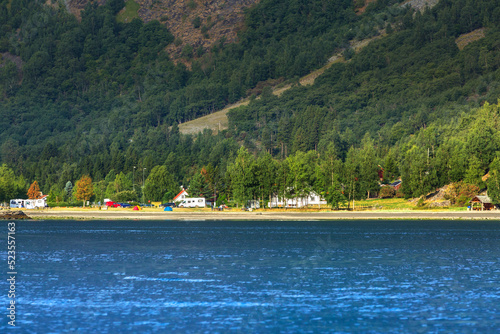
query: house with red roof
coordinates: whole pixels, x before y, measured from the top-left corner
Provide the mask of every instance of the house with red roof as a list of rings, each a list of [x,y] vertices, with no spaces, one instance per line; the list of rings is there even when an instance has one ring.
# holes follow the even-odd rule
[[[184,188],[182,188],[182,189],[173,199],[174,202],[181,202],[186,199],[189,195],[188,194]]]

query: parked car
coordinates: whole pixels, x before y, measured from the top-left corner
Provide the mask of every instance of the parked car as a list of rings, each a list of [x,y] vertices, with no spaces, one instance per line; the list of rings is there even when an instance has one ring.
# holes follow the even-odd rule
[[[112,201],[108,201],[104,204],[108,207],[113,207],[115,208],[120,207],[120,204]]]
[[[176,204],[172,202],[168,203],[163,203],[158,206],[161,208],[168,207],[172,207],[172,208],[176,207]]]
[[[119,203],[119,205],[123,208],[127,208],[133,206],[131,204],[127,203]]]

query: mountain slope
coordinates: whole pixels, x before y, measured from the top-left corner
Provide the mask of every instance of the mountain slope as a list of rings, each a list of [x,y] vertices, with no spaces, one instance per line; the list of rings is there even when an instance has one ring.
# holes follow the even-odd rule
[[[177,40],[176,44],[172,44],[166,49],[172,57],[179,57],[183,49],[189,46],[195,49],[201,48],[206,51],[222,39],[227,43],[234,43],[237,39],[237,33],[243,26],[245,9],[259,2],[259,0],[231,0],[227,1],[215,0],[198,1],[194,0],[158,0],[154,1],[136,0],[138,9],[135,15],[145,23],[156,20],[164,24]],[[67,0],[66,5],[71,12],[80,19],[81,13],[89,1],[85,0]],[[97,1],[101,6],[106,1]]]
[[[37,178],[43,187],[62,186],[86,172],[97,180],[104,180],[110,171],[130,173],[134,166],[149,172],[156,166],[166,165],[179,184],[187,184],[202,166],[217,167],[222,176],[241,143],[256,153],[264,149],[277,158],[315,149],[322,154],[331,148],[342,161],[348,158],[350,147],[358,147],[365,136],[376,138],[379,158],[399,147],[428,127],[459,118],[485,101],[495,102],[498,97],[499,39],[498,0],[482,0],[475,8],[462,1],[442,1],[429,10],[415,12],[397,1],[380,1],[369,4],[362,15],[357,15],[352,1],[305,1],[265,0],[249,8],[236,43],[217,43],[209,50],[183,49],[181,55],[190,67],[173,60],[163,51],[176,43],[176,37],[160,22],[135,20],[124,22],[118,20],[121,8],[111,1],[101,6],[91,5],[81,12],[81,22],[57,6],[45,6],[37,1],[0,0],[0,51],[4,55],[0,69],[0,125],[1,161],[23,173],[28,180]],[[250,104],[229,110],[228,128],[213,135],[207,133],[185,136],[182,123],[210,114],[247,98]],[[485,38],[475,39],[460,51],[455,42],[459,36],[484,28]],[[347,60],[335,62],[316,77],[333,55]],[[372,40],[358,52],[351,42]],[[271,87],[278,82],[282,84],[274,90],[279,96],[273,95]],[[305,76],[317,70],[314,80]],[[379,39],[383,30],[387,36]]]

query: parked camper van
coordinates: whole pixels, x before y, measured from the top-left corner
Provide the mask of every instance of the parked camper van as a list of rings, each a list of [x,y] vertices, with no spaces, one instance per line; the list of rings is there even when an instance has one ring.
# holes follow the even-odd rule
[[[10,200],[10,207],[13,208],[23,208],[24,206],[24,200],[22,199],[14,199]]]
[[[205,198],[187,198],[181,202],[178,206],[182,208],[192,208],[197,207],[201,208],[206,206],[206,203]]]
[[[27,209],[39,209],[47,207],[45,199],[26,199],[28,200],[24,200],[24,207]]]
[[[47,207],[47,195],[43,195],[41,198],[35,199],[14,199],[10,200],[10,207],[13,208],[17,208],[36,209],[43,208]]]

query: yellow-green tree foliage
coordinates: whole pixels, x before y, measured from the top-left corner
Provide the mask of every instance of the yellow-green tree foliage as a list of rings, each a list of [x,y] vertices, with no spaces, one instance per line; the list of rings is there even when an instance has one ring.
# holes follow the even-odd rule
[[[30,186],[27,193],[29,199],[37,199],[41,197],[41,194],[39,186],[37,181],[35,180]]]
[[[12,169],[8,168],[6,164],[2,164],[0,167],[0,202],[8,201],[15,198],[25,192],[25,182],[22,176],[17,177]]]
[[[77,181],[76,186],[77,188],[75,196],[77,199],[83,201],[83,205],[85,206],[85,202],[89,200],[94,193],[93,191],[93,187],[92,180],[89,175],[84,175]]]

